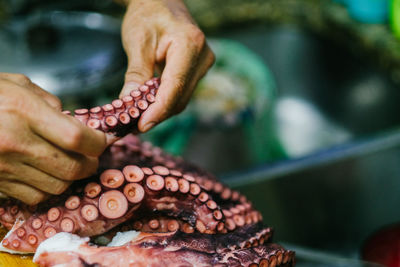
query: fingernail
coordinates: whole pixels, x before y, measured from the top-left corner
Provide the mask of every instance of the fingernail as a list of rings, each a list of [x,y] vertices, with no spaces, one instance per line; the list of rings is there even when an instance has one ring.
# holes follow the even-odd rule
[[[146,132],[155,126],[157,124],[155,122],[151,122],[147,124],[144,126],[144,132]]]
[[[129,95],[129,94],[131,91],[139,88],[140,84],[139,84],[135,82],[126,82],[123,87],[122,89],[121,96]]]

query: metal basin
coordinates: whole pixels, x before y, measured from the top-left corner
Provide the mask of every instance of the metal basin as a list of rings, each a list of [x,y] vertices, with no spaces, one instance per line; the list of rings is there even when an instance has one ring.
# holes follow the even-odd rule
[[[375,230],[384,225],[400,221],[400,131],[396,130],[400,122],[400,90],[393,84],[388,76],[376,67],[368,64],[367,56],[363,59],[357,58],[344,48],[292,26],[281,26],[271,27],[261,26],[249,28],[238,29],[225,33],[224,37],[239,40],[259,54],[265,61],[275,75],[279,89],[275,112],[276,128],[282,143],[289,155],[289,159],[278,161],[240,172],[224,176],[224,181],[246,194],[262,212],[266,223],[275,227],[277,240],[330,252],[348,257],[356,257],[363,240]]]

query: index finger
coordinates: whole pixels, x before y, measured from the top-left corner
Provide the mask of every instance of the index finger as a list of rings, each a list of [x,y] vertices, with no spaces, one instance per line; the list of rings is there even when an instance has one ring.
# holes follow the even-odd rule
[[[51,94],[34,83],[26,76],[22,74],[6,73],[0,73],[0,78],[5,79],[14,83],[20,86],[31,90],[35,93],[40,96],[51,106],[56,109],[61,111],[61,103],[59,99],[55,96]]]
[[[138,127],[140,131],[144,132],[148,130],[158,123],[159,123],[172,115],[175,107],[184,96],[186,87],[189,81],[189,79],[197,62],[198,54],[196,50],[188,48],[185,44],[175,42],[168,48],[166,59],[166,65],[161,77],[161,82],[156,96],[156,100],[143,114],[138,124]]]
[[[104,133],[90,128],[82,124],[75,118],[64,114],[55,110],[48,105],[42,104],[44,102],[35,102],[36,106],[33,110],[36,112],[28,114],[29,125],[34,132],[43,138],[57,146],[68,151],[72,151],[90,156],[100,156],[106,147],[106,137]]]

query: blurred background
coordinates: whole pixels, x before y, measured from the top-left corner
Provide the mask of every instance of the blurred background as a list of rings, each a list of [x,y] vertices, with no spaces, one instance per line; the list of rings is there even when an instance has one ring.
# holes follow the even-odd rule
[[[275,239],[296,250],[299,257],[298,266],[379,266],[366,261],[380,262],[384,266],[398,266],[400,237],[397,225],[400,217],[400,0],[250,0],[185,0],[186,4],[205,33],[217,57],[216,64],[199,84],[191,102],[183,113],[161,124],[143,137],[173,154],[179,155],[217,174],[228,184],[246,194],[262,212],[266,223],[276,229]],[[65,109],[102,105],[117,97],[122,86],[126,62],[120,39],[120,26],[124,8],[109,0],[0,0],[0,72],[23,73],[45,89],[61,98]]]

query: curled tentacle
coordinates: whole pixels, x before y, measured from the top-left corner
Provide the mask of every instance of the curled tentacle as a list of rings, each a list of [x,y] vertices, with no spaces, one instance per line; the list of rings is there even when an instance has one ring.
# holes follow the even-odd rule
[[[130,95],[126,96],[121,99],[117,99],[108,104],[104,105],[101,107],[94,107],[90,109],[78,109],[74,111],[74,117],[84,124],[94,129],[102,131],[107,134],[108,142],[109,144],[133,131],[137,131],[137,123],[141,115],[155,100],[155,96],[157,92],[160,82],[159,78],[153,78],[135,90],[131,91]],[[63,113],[70,115],[72,112],[67,111]]]
[[[165,166],[172,171],[172,174],[176,176],[181,176],[184,172],[188,177],[191,176],[202,177],[206,177],[213,182],[217,181],[216,177],[192,164],[185,161],[180,157],[173,156],[165,152],[161,148],[153,146],[151,143],[145,141],[143,142],[136,136],[132,135],[128,135],[119,140],[107,149],[100,159],[101,165],[105,168],[122,168],[127,165],[134,164],[144,167],[153,167],[159,165]]]
[[[161,150],[159,147],[155,147],[148,142],[143,142],[136,136],[128,135],[111,146],[101,158],[102,165],[111,168],[119,168],[126,165],[135,164],[145,167],[153,167],[159,165],[167,166],[173,174],[178,177],[182,177],[189,181],[196,181],[201,187],[201,188],[208,192],[217,203],[223,208],[229,207],[236,204],[244,204],[249,203],[245,196],[236,191],[231,189],[217,180],[215,176],[185,161],[181,158],[170,155]],[[185,177],[183,177],[183,173],[185,173]]]
[[[59,232],[68,232],[75,233],[81,236],[88,236],[99,235],[124,222],[131,218],[138,218],[144,214],[155,211],[172,217],[181,219],[200,232],[209,234],[224,230],[223,216],[215,216],[216,211],[222,214],[221,210],[206,192],[190,192],[191,185],[201,188],[194,182],[190,182],[183,178],[172,175],[169,169],[163,166],[154,166],[147,175],[139,166],[129,165],[121,170],[109,169],[101,173],[99,178],[93,178],[89,180],[84,188],[78,187],[75,195],[70,196],[62,203],[48,209],[39,207],[40,212],[34,214],[30,217],[17,228],[10,232],[8,236],[2,241],[2,245],[8,249],[26,252],[34,252],[39,243]],[[154,219],[150,227],[156,230],[159,226],[159,221]],[[25,235],[18,235],[18,231],[24,231]],[[171,180],[177,188],[171,188]],[[200,196],[206,197],[208,201],[204,201]]]
[[[212,175],[176,157],[164,153],[161,149],[130,135],[114,143],[102,157],[100,165],[103,171],[90,179],[75,182],[67,192],[59,196],[54,196],[38,206],[36,211],[18,202],[9,201],[0,206],[0,222],[9,228],[15,220],[13,228],[2,242],[2,246],[10,252],[33,252],[46,239],[50,240],[60,232],[74,233],[83,236],[93,236],[93,239],[102,238],[109,241],[118,231],[129,231],[133,229],[142,232],[128,243],[118,247],[94,247],[82,242],[78,250],[69,250],[65,247],[63,252],[38,253],[35,261],[46,266],[66,263],[70,266],[115,266],[117,259],[124,267],[134,253],[134,266],[147,266],[153,264],[157,266],[294,266],[294,253],[270,242],[273,231],[269,228],[263,228],[261,215],[244,196],[221,183]],[[142,93],[148,93],[149,88],[141,87],[139,91],[103,107],[97,107],[90,110],[81,109],[75,112],[77,119],[103,131],[102,125],[117,125],[113,128],[105,128],[112,138],[119,136],[118,127],[131,127],[131,114],[138,117],[146,107]],[[137,110],[126,111],[125,106],[135,105],[137,100]],[[145,100],[151,102],[153,99],[147,95]]]

